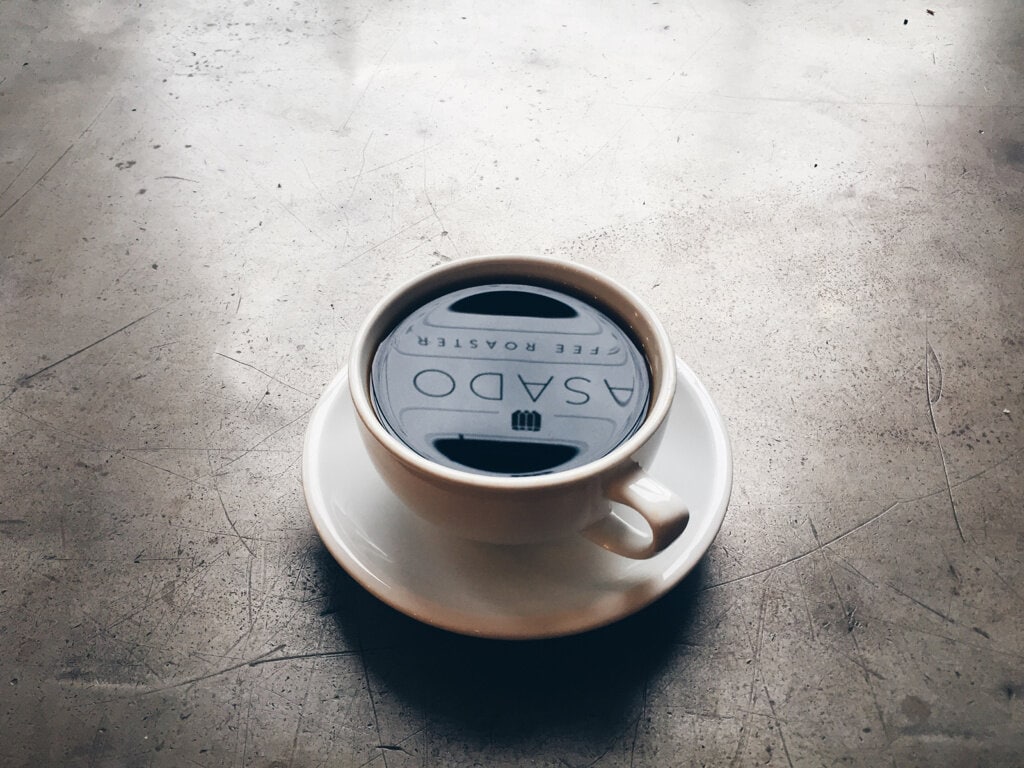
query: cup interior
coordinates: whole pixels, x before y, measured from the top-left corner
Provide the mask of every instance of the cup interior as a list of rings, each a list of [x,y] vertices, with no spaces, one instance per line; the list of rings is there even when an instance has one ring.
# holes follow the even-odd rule
[[[629,457],[647,442],[664,421],[675,389],[675,363],[667,335],[652,311],[629,290],[597,272],[573,263],[544,257],[524,256],[486,256],[453,262],[425,273],[401,286],[386,297],[373,309],[354,340],[350,365],[350,383],[355,409],[367,431],[387,452],[415,471],[475,485],[494,487],[545,486],[574,481],[603,471]],[[378,346],[412,311],[438,297],[463,288],[494,283],[519,283],[539,286],[570,295],[602,311],[617,323],[639,349],[647,366],[650,384],[647,413],[643,421],[632,434],[603,456],[581,466],[541,475],[505,477],[479,474],[442,465],[419,454],[393,435],[382,423],[372,403],[371,365]]]

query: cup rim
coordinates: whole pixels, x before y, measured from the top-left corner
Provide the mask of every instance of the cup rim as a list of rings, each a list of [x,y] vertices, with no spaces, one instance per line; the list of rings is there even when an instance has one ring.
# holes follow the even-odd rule
[[[513,254],[491,254],[463,258],[426,271],[400,284],[381,299],[368,314],[354,337],[349,357],[349,391],[356,413],[369,434],[394,458],[419,474],[480,491],[541,491],[565,487],[595,478],[630,460],[657,432],[667,417],[676,388],[675,358],[667,332],[652,310],[631,290],[594,269],[567,260],[544,256]],[[543,283],[550,283],[605,308],[609,303],[591,289],[597,284],[623,306],[609,306],[618,322],[626,325],[645,358],[652,381],[652,395],[644,421],[635,432],[605,455],[578,467],[539,475],[517,476],[487,475],[445,466],[422,456],[390,433],[381,423],[371,403],[370,390],[370,364],[378,344],[411,307],[441,289],[449,290],[452,283],[465,283],[530,277]],[[541,270],[542,275],[530,275],[530,269]],[[637,326],[646,328],[647,334],[638,333]]]

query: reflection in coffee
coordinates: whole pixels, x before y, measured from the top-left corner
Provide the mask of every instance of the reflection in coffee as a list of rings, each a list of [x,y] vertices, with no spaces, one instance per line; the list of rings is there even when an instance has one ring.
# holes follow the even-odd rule
[[[392,434],[422,456],[446,466],[489,475],[520,476],[541,474],[575,468],[604,456],[634,433],[645,418],[650,391],[649,374],[641,351],[618,324],[594,306],[565,293],[534,285],[501,283],[458,289],[416,308],[395,327],[379,345],[371,366],[372,400],[379,419]]]

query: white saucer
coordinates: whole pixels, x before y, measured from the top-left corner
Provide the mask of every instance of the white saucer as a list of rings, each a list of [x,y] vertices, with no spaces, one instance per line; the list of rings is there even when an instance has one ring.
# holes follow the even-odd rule
[[[731,491],[732,463],[724,422],[706,390],[684,362],[678,360],[678,385],[665,437],[650,472],[686,500],[692,515],[684,534],[657,557],[640,561],[613,555],[580,536],[549,544],[525,546],[488,545],[459,539],[420,519],[389,491],[374,469],[358,435],[348,389],[347,370],[343,369],[327,387],[313,414],[306,434],[303,458],[303,487],[313,523],[331,554],[354,579],[383,602],[420,621],[462,634],[505,639],[528,639],[568,635],[599,627],[634,613],[667,592],[692,570],[710,546],[722,523]]]

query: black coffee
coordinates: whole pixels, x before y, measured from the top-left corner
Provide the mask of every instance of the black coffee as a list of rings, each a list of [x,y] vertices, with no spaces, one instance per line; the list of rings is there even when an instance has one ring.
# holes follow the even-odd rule
[[[616,322],[592,305],[570,295],[535,285],[505,283],[474,286],[454,291],[420,306],[403,319],[378,346],[371,367],[371,389],[374,406],[383,426],[417,453],[442,465],[485,474],[511,476],[535,475],[569,469],[601,458],[636,431],[646,414],[650,390],[649,372],[639,348]]]

